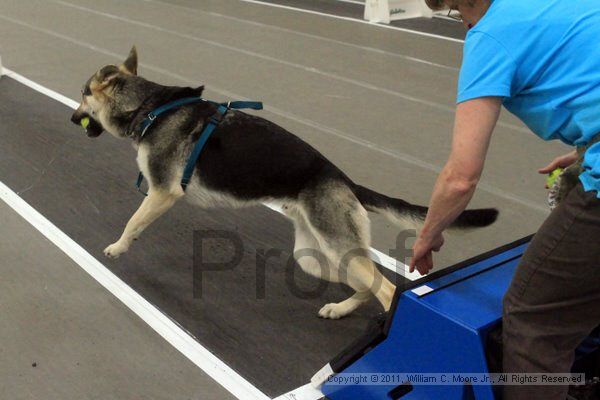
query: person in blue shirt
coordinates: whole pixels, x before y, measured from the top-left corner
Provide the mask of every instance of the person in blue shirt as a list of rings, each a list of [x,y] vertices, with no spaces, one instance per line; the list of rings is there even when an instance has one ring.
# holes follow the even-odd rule
[[[458,11],[468,31],[464,46],[463,63],[460,71],[456,115],[451,153],[435,184],[426,221],[414,245],[410,268],[426,275],[433,267],[432,252],[440,250],[444,243],[443,232],[469,203],[481,176],[491,136],[497,122],[502,105],[526,124],[534,134],[545,140],[559,140],[575,148],[571,153],[558,157],[538,172],[545,173],[580,162],[580,173],[575,186],[539,229],[519,265],[503,303],[503,368],[505,372],[569,373],[573,362],[575,349],[590,332],[600,324],[600,0],[425,0],[432,9],[450,8]],[[565,386],[504,386],[504,399],[524,399],[565,400],[567,391]],[[576,148],[583,157],[579,162]]]

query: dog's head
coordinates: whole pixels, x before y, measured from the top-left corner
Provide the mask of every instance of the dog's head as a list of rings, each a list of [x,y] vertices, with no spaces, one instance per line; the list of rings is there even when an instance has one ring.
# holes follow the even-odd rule
[[[96,72],[85,84],[82,89],[82,100],[79,106],[72,116],[70,121],[79,126],[84,118],[90,118],[85,132],[90,137],[97,137],[105,130],[117,137],[122,137],[124,133],[122,128],[115,123],[115,118],[128,110],[134,109],[139,101],[136,96],[127,99],[122,93],[127,81],[137,76],[138,59],[135,45],[122,65],[107,65]]]

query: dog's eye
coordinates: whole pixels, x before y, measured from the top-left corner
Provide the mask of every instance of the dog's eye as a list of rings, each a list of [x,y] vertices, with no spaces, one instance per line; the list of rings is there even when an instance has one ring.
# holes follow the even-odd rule
[[[91,91],[89,87],[90,86],[88,86],[84,87],[81,91],[82,95],[85,96],[89,96],[91,95]]]

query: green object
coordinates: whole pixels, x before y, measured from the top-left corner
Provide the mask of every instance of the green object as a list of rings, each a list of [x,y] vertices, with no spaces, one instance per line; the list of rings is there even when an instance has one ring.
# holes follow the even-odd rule
[[[87,128],[89,125],[89,117],[86,117],[82,118],[80,123],[83,128],[87,130]]]
[[[557,168],[549,174],[547,179],[546,182],[547,187],[550,188],[554,185],[558,177],[562,174],[563,170],[562,168]]]

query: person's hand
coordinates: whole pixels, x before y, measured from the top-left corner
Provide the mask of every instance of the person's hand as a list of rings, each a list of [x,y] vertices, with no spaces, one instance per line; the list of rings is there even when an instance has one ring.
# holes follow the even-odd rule
[[[559,156],[554,159],[546,166],[537,170],[541,174],[547,174],[553,171],[558,168],[565,168],[571,165],[578,160],[578,154],[576,150],[575,150],[567,154]]]
[[[433,259],[432,252],[438,252],[444,244],[444,238],[442,234],[430,238],[421,234],[417,239],[413,247],[413,256],[409,265],[409,271],[410,273],[414,272],[415,268],[418,270],[421,275],[426,275],[433,267]]]
[[[559,156],[552,160],[549,164],[544,167],[539,169],[538,172],[541,174],[549,174],[558,168],[566,168],[576,162],[579,156],[576,150],[561,156]],[[548,184],[545,184],[545,188],[549,190]]]

